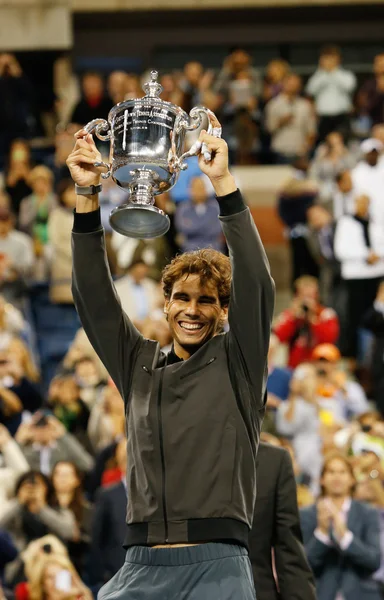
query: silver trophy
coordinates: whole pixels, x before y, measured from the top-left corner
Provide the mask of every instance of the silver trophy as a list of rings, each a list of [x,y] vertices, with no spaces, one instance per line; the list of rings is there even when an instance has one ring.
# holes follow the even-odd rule
[[[208,116],[210,111],[203,107],[194,107],[188,115],[180,107],[159,98],[163,88],[157,81],[158,75],[157,71],[151,71],[151,81],[144,84],[145,97],[122,102],[113,107],[108,116],[108,121],[97,118],[86,125],[85,130],[89,133],[93,132],[101,141],[110,141],[111,165],[101,161],[94,165],[104,167],[108,171],[101,176],[105,179],[111,176],[117,185],[129,191],[129,203],[117,207],[111,212],[110,221],[112,228],[123,235],[135,238],[154,238],[167,233],[170,224],[168,216],[161,210],[154,206],[155,196],[169,190],[175,185],[180,171],[188,168],[185,159],[198,153],[202,147],[199,142],[195,143],[189,151],[183,153],[186,132],[199,129],[204,116]]]

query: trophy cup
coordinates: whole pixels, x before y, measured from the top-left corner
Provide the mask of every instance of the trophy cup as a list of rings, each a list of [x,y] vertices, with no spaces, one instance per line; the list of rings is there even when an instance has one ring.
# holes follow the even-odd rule
[[[102,174],[102,178],[107,179],[110,175],[118,186],[129,191],[129,202],[112,210],[110,217],[110,223],[113,229],[125,236],[136,238],[153,238],[161,236],[167,232],[170,226],[169,217],[161,210],[154,206],[155,196],[171,189],[176,182],[180,171],[188,168],[184,158],[197,154],[202,146],[196,142],[188,152],[183,152],[186,131],[196,130],[201,124],[204,116],[208,116],[210,111],[203,107],[194,107],[188,114],[178,106],[159,98],[163,88],[157,81],[158,75],[157,71],[151,71],[151,81],[144,84],[143,88],[146,94],[143,98],[124,101],[113,107],[108,116],[108,120],[96,119],[88,123],[84,129],[89,133],[93,132],[101,141],[110,141],[111,164],[96,162],[95,166],[103,167],[108,171]]]

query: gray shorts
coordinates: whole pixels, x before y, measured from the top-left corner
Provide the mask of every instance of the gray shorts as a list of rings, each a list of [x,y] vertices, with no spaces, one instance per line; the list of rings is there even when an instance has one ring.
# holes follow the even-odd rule
[[[251,567],[247,550],[241,546],[219,543],[208,543],[196,546],[180,548],[154,548],[135,546],[128,549],[124,565],[113,578],[102,587],[98,595],[98,600],[256,600]]]

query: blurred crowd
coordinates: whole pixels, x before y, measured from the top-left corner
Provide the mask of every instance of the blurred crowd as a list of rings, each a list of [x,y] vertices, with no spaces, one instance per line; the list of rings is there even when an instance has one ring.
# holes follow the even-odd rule
[[[324,543],[330,518],[340,525],[340,538],[344,537],[347,510],[334,500],[341,497],[375,507],[384,551],[384,59],[384,53],[375,57],[372,76],[359,86],[355,75],[342,66],[342,56],[336,46],[322,49],[317,69],[306,83],[281,58],[269,62],[262,77],[244,49],[231,51],[219,73],[210,72],[197,62],[188,62],[182,71],[161,74],[162,98],[188,110],[201,103],[218,113],[233,164],[250,165],[261,163],[291,165],[291,174],[279,192],[277,209],[284,226],[292,257],[292,302],[275,320],[269,352],[268,394],[263,440],[287,449],[293,460],[306,549],[312,568],[322,574],[331,568],[327,555],[314,555],[312,529]],[[94,118],[105,118],[114,104],[144,95],[141,86],[148,76],[116,71],[105,77],[90,71],[77,78],[64,59],[55,66],[55,114],[37,114],[33,103],[34,89],[14,55],[1,54],[0,61],[0,565],[1,596],[23,600],[69,600],[91,596],[119,569],[124,559],[123,541],[127,498],[125,484],[126,452],[124,404],[80,326],[71,295],[71,231],[76,195],[65,162],[73,146],[73,132]],[[109,265],[124,309],[144,336],[157,340],[166,352],[172,344],[162,306],[161,271],[176,253],[210,246],[226,253],[215,197],[193,158],[173,190],[156,198],[157,205],[168,213],[172,224],[166,237],[149,240],[132,240],[113,232],[107,220],[111,209],[127,200],[127,194],[106,179],[100,199]],[[356,572],[384,589],[384,563],[372,537],[371,554],[355,552]]]

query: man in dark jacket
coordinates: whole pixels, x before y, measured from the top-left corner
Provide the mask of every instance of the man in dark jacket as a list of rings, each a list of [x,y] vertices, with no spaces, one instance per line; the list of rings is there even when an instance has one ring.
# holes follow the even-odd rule
[[[218,198],[221,222],[229,250],[230,259],[212,248],[177,256],[163,272],[164,309],[174,341],[172,349],[167,356],[160,352],[158,343],[143,338],[123,311],[114,289],[106,260],[97,193],[100,175],[94,164],[101,159],[91,136],[82,129],[76,136],[76,145],[67,162],[77,187],[77,202],[73,234],[73,296],[85,331],[116,384],[126,404],[128,443],[128,467],[127,482],[128,504],[126,546],[128,550],[124,567],[100,592],[100,597],[131,599],[184,598],[191,600],[252,600],[254,592],[247,548],[254,507],[256,487],[255,462],[265,404],[268,347],[274,304],[274,287],[265,253],[249,210],[245,205],[228,168],[228,148],[224,141],[203,131],[199,139],[211,151],[212,161],[199,156],[200,169],[209,177]],[[228,314],[230,333],[220,334]],[[211,123],[216,133],[221,126],[213,115]]]
[[[257,476],[257,497],[250,539],[250,557],[258,600],[316,600],[314,579],[306,558],[302,540],[297,500],[296,483],[291,459],[287,450],[262,442],[259,447],[256,466]],[[277,582],[274,577],[273,568],[272,549],[273,551]]]

